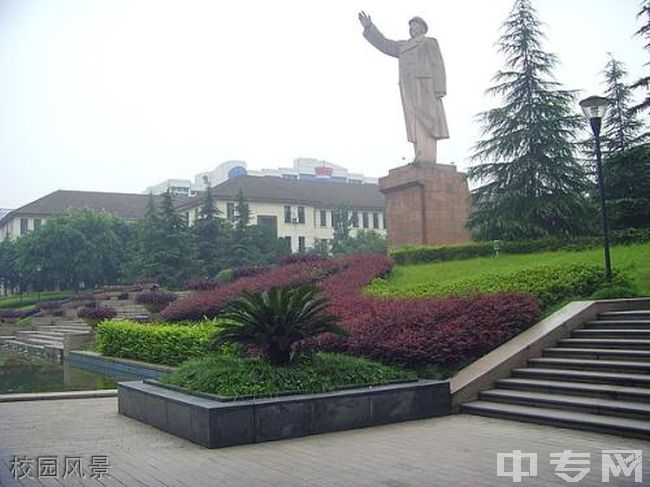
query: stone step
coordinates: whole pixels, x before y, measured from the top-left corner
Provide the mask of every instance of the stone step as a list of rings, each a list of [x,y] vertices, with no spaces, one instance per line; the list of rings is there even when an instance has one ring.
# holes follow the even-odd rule
[[[642,330],[646,329],[650,329],[650,320],[598,320],[585,323],[585,329],[638,329]]]
[[[574,395],[612,399],[618,399],[628,401],[646,402],[650,403],[650,388],[608,385],[566,381],[516,378],[509,378],[496,381],[495,386],[499,388],[509,389]]]
[[[554,368],[578,370],[599,370],[607,372],[616,372],[629,373],[650,374],[650,361],[629,361],[607,360],[576,358],[563,358],[543,357],[541,358],[533,358],[529,359],[528,363],[531,367]]]
[[[31,349],[35,351],[40,352],[44,351],[46,347],[39,345],[31,343],[26,343],[22,341],[18,340],[9,340],[4,343],[14,349],[18,347],[18,348]]]
[[[568,338],[566,339],[560,339],[557,343],[556,347],[583,348],[604,348],[627,349],[637,349],[650,350],[650,340],[642,339],[628,339],[600,338]]]
[[[589,371],[545,368],[521,368],[512,370],[513,377],[520,378],[582,382],[629,386],[632,387],[650,387],[650,375],[640,374],[632,374]]]
[[[479,393],[479,399],[489,401],[547,408],[555,408],[565,410],[586,412],[592,414],[619,416],[646,420],[650,419],[650,403],[617,400],[538,392],[509,390],[505,389],[493,389]]]
[[[641,350],[594,348],[579,348],[557,347],[551,347],[544,350],[544,357],[598,359],[611,360],[609,359],[620,360],[626,360],[639,361],[650,360],[650,350]]]
[[[646,439],[650,439],[650,422],[637,419],[623,418],[615,416],[592,414],[588,413],[501,403],[480,400],[461,405],[461,411],[467,413],[499,418],[507,419],[572,428]]]
[[[627,311],[618,311],[599,313],[599,319],[610,320],[623,320],[632,319],[634,320],[639,319],[646,320],[650,320],[650,310],[631,310]]]
[[[25,337],[15,340],[17,341],[30,344],[34,344],[43,346],[49,348],[54,348],[63,349],[63,342],[46,338]]]
[[[622,339],[631,338],[633,339],[638,338],[650,338],[650,329],[639,329],[617,328],[604,328],[602,329],[584,329],[574,330],[571,334],[572,337],[577,338],[618,338]]]

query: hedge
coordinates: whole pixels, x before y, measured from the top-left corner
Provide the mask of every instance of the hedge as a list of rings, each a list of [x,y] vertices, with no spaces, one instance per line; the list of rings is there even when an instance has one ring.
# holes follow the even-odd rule
[[[495,254],[494,244],[491,240],[484,242],[474,242],[466,244],[433,246],[419,245],[400,246],[390,250],[390,255],[397,264],[404,265],[471,259],[472,258],[490,256]],[[553,237],[535,240],[521,241],[499,241],[499,252],[506,254],[521,254],[550,251],[567,250],[582,250],[602,245],[601,237],[588,236],[586,237],[575,237],[562,239]],[[643,238],[636,232],[633,237],[621,234],[621,243],[630,243],[633,239]]]
[[[347,309],[340,324],[350,333],[347,339],[324,334],[304,345],[308,348],[343,352],[379,360],[385,363],[409,367],[418,367],[433,364],[444,367],[456,368],[479,358],[534,324],[539,316],[539,304],[534,296],[510,293],[480,295],[463,298],[431,299],[382,299],[352,296],[336,304],[340,312]]]
[[[207,323],[196,325],[152,325],[123,320],[115,320],[102,322],[97,328],[97,345],[100,352],[108,356],[133,359],[156,364],[176,365],[188,359],[204,355],[207,351],[207,346],[217,327],[214,323]]]
[[[392,291],[382,290],[380,280],[373,283],[372,294],[378,296],[403,297],[443,297],[453,295],[463,295],[479,293],[513,292],[530,293],[539,299],[544,309],[559,303],[571,297],[587,297],[606,284],[604,269],[597,265],[577,264],[570,266],[542,266],[501,274],[490,274],[475,278],[470,278],[448,282],[432,282],[401,289],[398,295]],[[629,285],[627,278],[614,271],[614,282],[620,285]]]

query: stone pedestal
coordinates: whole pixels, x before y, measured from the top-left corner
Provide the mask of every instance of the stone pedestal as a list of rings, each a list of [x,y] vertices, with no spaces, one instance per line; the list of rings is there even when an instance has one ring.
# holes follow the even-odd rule
[[[407,244],[421,244],[434,245],[464,243],[470,240],[468,231],[465,226],[469,214],[470,196],[465,175],[456,171],[456,166],[441,164],[409,164],[389,171],[389,175],[379,180],[380,191],[385,195],[388,241],[390,247]]]

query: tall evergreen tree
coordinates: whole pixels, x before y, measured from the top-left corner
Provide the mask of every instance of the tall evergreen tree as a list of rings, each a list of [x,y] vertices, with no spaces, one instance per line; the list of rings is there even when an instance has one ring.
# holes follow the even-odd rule
[[[478,239],[524,239],[556,234],[564,235],[583,231],[590,225],[585,223],[589,212],[585,194],[590,186],[585,170],[575,157],[574,134],[584,127],[584,120],[575,113],[575,92],[565,90],[553,79],[552,72],[558,61],[556,56],[542,50],[543,34],[540,29],[541,24],[530,0],[516,0],[512,10],[502,27],[502,35],[498,43],[499,50],[505,57],[505,70],[500,71],[493,77],[495,84],[486,93],[503,98],[503,105],[480,114],[484,137],[476,145],[472,160],[482,163],[468,169],[469,178],[482,184],[473,191],[473,208],[468,224]]]
[[[242,189],[240,188],[238,192],[238,197],[237,202],[235,208],[235,216],[234,225],[235,235],[237,239],[243,237],[249,224],[250,224],[251,216],[250,208],[244,196]]]
[[[344,253],[348,242],[350,238],[350,230],[352,226],[352,218],[350,215],[349,206],[345,203],[340,203],[335,210],[332,211],[333,238],[332,243],[332,254],[337,255]]]
[[[199,273],[211,278],[215,276],[224,266],[223,259],[225,248],[225,233],[222,219],[219,216],[220,213],[216,206],[209,184],[207,184],[205,195],[199,216],[194,223],[192,229],[200,269]]]
[[[603,150],[605,156],[628,149],[640,141],[640,131],[643,125],[636,113],[630,111],[632,95],[632,90],[625,82],[627,72],[623,63],[611,56],[603,72],[606,86],[605,96],[610,100],[610,106],[603,122],[603,128],[601,137]]]
[[[650,0],[642,0],[641,5],[641,9],[636,16],[645,21],[645,22],[635,34],[643,39],[645,49],[650,51]],[[650,75],[645,75],[631,85],[631,88],[643,90],[645,97],[641,102],[631,108],[633,113],[647,112],[650,111]],[[646,66],[650,65],[649,61]]]

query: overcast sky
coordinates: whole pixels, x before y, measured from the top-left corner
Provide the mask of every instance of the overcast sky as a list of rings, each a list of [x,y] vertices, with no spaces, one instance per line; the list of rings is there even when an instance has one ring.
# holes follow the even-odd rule
[[[412,159],[412,146],[407,142],[397,82],[397,60],[381,54],[364,40],[356,12],[364,9],[387,38],[408,39],[408,19],[417,14],[429,22],[429,35],[438,38],[446,65],[448,94],[444,101],[451,138],[439,144],[439,161],[467,168],[472,146],[481,134],[473,116],[499,103],[483,94],[504,61],[495,51],[499,28],[512,7],[513,0],[364,0],[331,1],[297,0],[256,1],[172,0],[0,0],[0,208],[16,208],[57,189],[138,192],[169,177],[188,179],[229,159],[245,160],[251,169],[290,167],[295,157],[311,157],[332,162],[369,176],[382,177],[390,169]],[[609,52],[627,65],[631,82],[647,72],[648,53],[634,33],[640,26],[640,0],[538,0],[534,2],[545,26],[545,50],[557,53],[562,64],[556,71],[556,80],[586,96],[602,92],[601,74]]]

